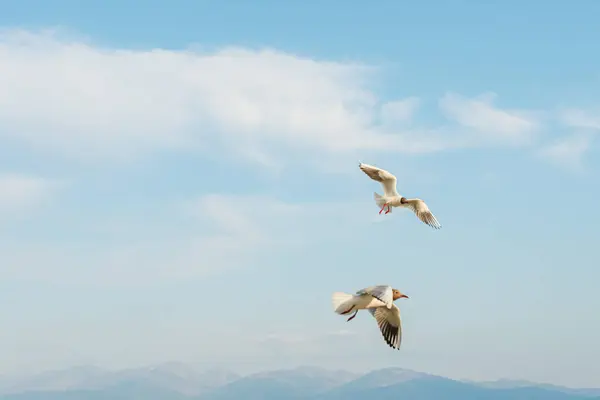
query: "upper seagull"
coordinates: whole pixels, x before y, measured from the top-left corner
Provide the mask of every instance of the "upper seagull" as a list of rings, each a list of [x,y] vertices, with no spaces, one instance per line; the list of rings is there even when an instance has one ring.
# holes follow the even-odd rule
[[[369,287],[358,291],[355,295],[339,292],[332,293],[332,301],[334,310],[337,314],[344,315],[349,313],[355,311],[353,315],[349,317],[347,321],[353,320],[359,310],[366,309],[373,315],[377,322],[384,339],[389,346],[396,349],[400,348],[402,337],[402,326],[399,308],[393,302],[400,298],[409,298],[398,290],[386,285],[378,285]]]
[[[411,209],[421,221],[435,229],[440,229],[441,226],[424,201],[418,198],[408,199],[400,195],[396,190],[397,180],[395,176],[386,170],[367,164],[359,163],[359,168],[368,176],[372,179],[381,183],[385,194],[382,196],[375,192],[374,197],[377,206],[381,207],[379,214],[387,207],[386,215],[392,211],[391,207],[402,207]]]

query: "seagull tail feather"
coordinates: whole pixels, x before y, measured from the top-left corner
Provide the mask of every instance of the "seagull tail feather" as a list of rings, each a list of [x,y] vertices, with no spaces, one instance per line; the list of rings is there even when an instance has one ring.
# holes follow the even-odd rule
[[[355,297],[353,295],[341,292],[334,292],[332,295],[332,302],[335,313],[341,314],[348,311],[353,305],[351,300]]]
[[[385,200],[384,200],[383,196],[379,195],[378,193],[374,192],[374,199],[376,204],[380,209],[385,204]]]

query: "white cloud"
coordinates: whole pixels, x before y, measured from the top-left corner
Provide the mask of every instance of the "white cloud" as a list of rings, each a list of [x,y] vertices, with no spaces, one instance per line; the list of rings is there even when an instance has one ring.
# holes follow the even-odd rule
[[[539,124],[533,116],[520,111],[512,111],[502,110],[494,106],[493,102],[496,97],[495,93],[487,93],[471,99],[452,93],[448,93],[439,100],[440,109],[445,116],[463,126],[474,130],[481,135],[480,140],[488,139],[518,144],[527,144],[530,140],[532,134],[536,132]]]
[[[5,215],[13,215],[21,213],[38,205],[48,198],[48,196],[56,184],[51,181],[37,177],[13,173],[0,173],[0,216]]]
[[[83,161],[114,159],[130,160],[134,157],[158,151],[204,151],[275,167],[299,158],[303,162],[326,162],[334,165],[336,159],[355,159],[357,155],[370,151],[421,153],[472,145],[472,139],[446,127],[406,128],[407,124],[421,102],[415,97],[382,102],[369,87],[369,81],[376,69],[371,66],[315,60],[269,49],[255,50],[231,47],[211,53],[188,50],[134,50],[102,48],[82,40],[62,37],[55,32],[35,32],[9,29],[0,36],[0,137],[40,150],[54,152]],[[464,126],[506,136],[519,136],[534,129],[535,123],[531,119],[494,108],[486,98],[471,100],[448,94],[441,102],[444,112]],[[315,157],[314,151],[327,157]]]
[[[583,164],[582,160],[584,155],[589,149],[592,142],[592,138],[590,135],[580,134],[574,134],[574,135],[563,137],[543,147],[538,151],[538,155],[550,161],[555,164],[565,167],[574,171],[581,171],[583,168]]]
[[[387,124],[397,122],[405,122],[411,120],[420,105],[420,99],[416,97],[410,97],[402,100],[389,102],[381,106],[381,117],[384,124]]]
[[[113,229],[108,234],[114,238],[110,242],[94,239],[73,244],[68,243],[44,244],[28,243],[26,247],[21,247],[17,244],[8,244],[0,253],[0,274],[3,278],[40,279],[71,283],[75,282],[117,285],[145,284],[168,279],[179,279],[195,276],[201,276],[240,265],[250,264],[252,260],[269,241],[271,232],[253,228],[260,223],[252,215],[255,204],[240,196],[243,208],[236,207],[233,200],[225,196],[210,195],[197,200],[197,205],[202,208],[194,221],[198,225],[198,229],[181,229],[181,233],[173,235],[159,215],[154,221],[146,218],[144,223],[129,229],[119,229],[118,223],[98,225],[97,217],[87,223],[94,229]],[[185,216],[189,217],[189,209],[171,216],[178,222]],[[164,233],[149,237],[144,235],[145,230]],[[119,223],[127,226],[128,219]]]
[[[600,131],[600,109],[590,109],[586,110],[577,108],[564,108],[558,112],[557,118],[560,123],[574,131],[570,136],[564,136],[545,146],[538,150],[537,155],[555,164],[574,171],[581,172],[584,170],[583,159],[585,155],[591,148],[594,137],[593,131]]]
[[[227,242],[236,244],[238,248],[242,247],[255,250],[273,245],[293,245],[303,240],[296,234],[304,232],[287,232],[286,227],[307,216],[311,206],[293,205],[267,196],[255,195],[237,195],[211,194],[201,197],[184,205],[185,211],[198,218],[198,222],[210,227],[212,231],[227,238]]]
[[[570,109],[566,109],[561,112],[559,118],[564,124],[570,126],[570,127],[587,129],[600,130],[600,110],[593,111],[589,111],[578,109],[572,108]]]
[[[83,159],[102,157],[130,157],[144,151],[160,149],[234,149],[238,155],[270,162],[276,159],[276,148],[314,149],[330,153],[369,149],[415,152],[431,150],[426,139],[415,133],[393,133],[382,131],[373,120],[381,107],[376,98],[365,86],[373,67],[312,60],[272,50],[251,50],[239,48],[226,48],[211,54],[190,51],[105,49],[80,41],[66,40],[55,34],[9,31],[0,36],[0,121],[4,137]]]
[[[73,241],[55,241],[48,239],[42,242],[29,241],[24,243],[7,240],[0,241],[0,279],[44,280],[69,284],[78,283],[115,286],[145,285],[167,280],[176,280],[201,277],[235,268],[249,268],[259,264],[263,257],[273,258],[277,252],[288,254],[320,240],[335,231],[336,239],[345,237],[337,230],[349,223],[344,216],[351,206],[336,205],[336,213],[332,214],[328,204],[292,205],[267,196],[210,194],[165,210],[154,209],[151,219],[143,209],[140,215],[115,217],[116,221],[91,214],[82,221],[82,215],[73,216],[77,220],[61,219],[61,227],[80,239]],[[319,232],[312,229],[319,222]]]

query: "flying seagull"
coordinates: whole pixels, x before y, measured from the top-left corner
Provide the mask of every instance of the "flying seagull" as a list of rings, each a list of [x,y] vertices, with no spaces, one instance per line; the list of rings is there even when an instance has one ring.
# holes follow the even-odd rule
[[[384,194],[382,196],[375,192],[374,197],[377,206],[381,208],[379,212],[380,215],[387,206],[386,215],[392,211],[391,207],[401,207],[411,209],[421,221],[435,229],[440,229],[441,226],[424,201],[418,198],[408,199],[400,195],[396,190],[397,180],[395,176],[386,170],[367,164],[359,163],[359,168],[368,176],[372,179],[382,184]]]
[[[399,350],[402,338],[402,326],[399,308],[393,302],[400,298],[409,298],[398,290],[386,285],[370,286],[355,293],[355,295],[339,292],[332,293],[332,301],[334,310],[337,314],[344,315],[354,312],[346,321],[352,320],[357,314],[359,310],[367,309],[376,320],[385,342],[392,348]]]

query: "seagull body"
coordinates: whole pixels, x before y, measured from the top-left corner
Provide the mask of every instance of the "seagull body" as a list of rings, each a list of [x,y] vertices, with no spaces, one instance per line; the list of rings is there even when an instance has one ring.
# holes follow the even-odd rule
[[[355,295],[339,292],[332,293],[332,301],[334,310],[337,314],[346,315],[353,311],[353,315],[349,317],[347,321],[352,320],[357,314],[359,310],[368,310],[377,322],[384,339],[389,346],[396,349],[400,348],[402,337],[402,326],[399,308],[393,303],[396,299],[409,297],[388,285],[379,285],[369,287],[358,291]]]
[[[441,226],[424,201],[418,198],[410,199],[401,196],[397,191],[397,180],[395,176],[386,170],[367,164],[359,163],[359,168],[368,176],[375,181],[380,182],[383,188],[384,192],[383,196],[375,192],[374,195],[375,202],[380,209],[379,215],[387,208],[385,214],[392,212],[392,207],[398,207],[407,208],[414,212],[421,221],[435,229],[441,228]]]

